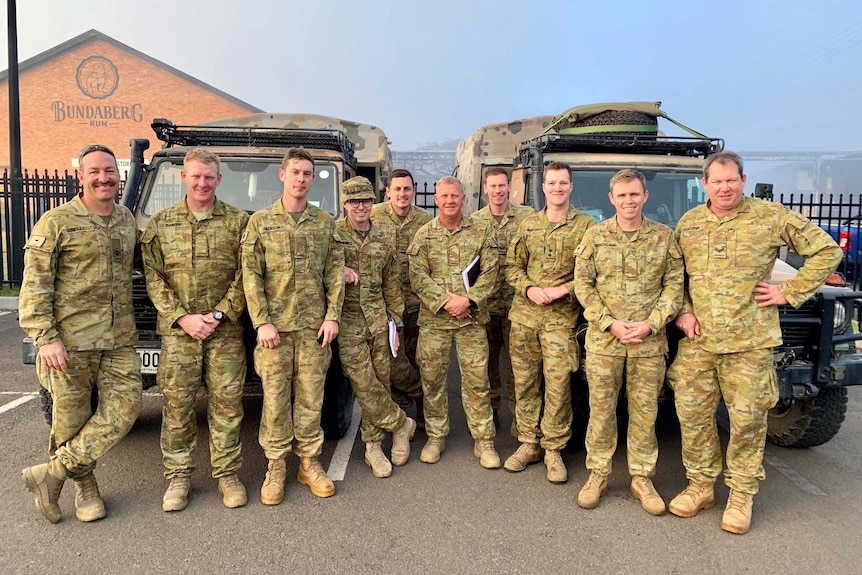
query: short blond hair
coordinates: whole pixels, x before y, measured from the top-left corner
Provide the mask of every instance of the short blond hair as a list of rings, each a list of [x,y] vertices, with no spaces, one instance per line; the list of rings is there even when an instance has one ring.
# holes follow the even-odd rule
[[[194,161],[206,164],[214,164],[217,169],[217,173],[220,173],[220,160],[217,155],[203,148],[195,148],[186,153],[183,162],[184,168],[187,168],[190,162]]]
[[[621,169],[610,179],[610,193],[612,193],[614,186],[618,183],[625,183],[636,180],[640,181],[643,190],[646,190],[646,180],[644,175],[640,171],[632,169]]]

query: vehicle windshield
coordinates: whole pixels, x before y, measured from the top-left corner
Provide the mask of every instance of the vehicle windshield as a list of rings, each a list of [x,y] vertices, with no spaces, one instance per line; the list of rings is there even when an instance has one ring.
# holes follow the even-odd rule
[[[705,202],[706,195],[701,183],[700,173],[694,173],[640,170],[646,178],[649,195],[644,208],[644,216],[673,227],[683,214],[690,209]],[[573,171],[573,190],[569,199],[572,205],[592,217],[598,222],[614,216],[615,210],[608,199],[609,181],[617,170]]]
[[[217,197],[227,203],[251,213],[270,205],[283,196],[283,185],[278,175],[281,164],[279,159],[245,160],[221,159],[221,168],[222,180],[217,191]],[[155,173],[150,176],[153,183],[143,206],[143,214],[148,217],[161,210],[180,201],[185,195],[185,188],[181,180],[182,158],[162,160],[155,165]],[[337,195],[337,170],[334,164],[327,162],[315,162],[315,180],[308,194],[308,202],[336,216]]]

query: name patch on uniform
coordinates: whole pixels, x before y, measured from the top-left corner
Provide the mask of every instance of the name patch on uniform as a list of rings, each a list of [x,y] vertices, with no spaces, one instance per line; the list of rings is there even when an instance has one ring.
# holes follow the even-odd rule
[[[71,227],[63,229],[65,233],[73,233],[83,231],[87,231],[95,229],[93,226],[78,226],[74,227]]]
[[[285,228],[285,226],[262,226],[261,231],[267,232],[271,231],[280,230]]]
[[[169,228],[170,227],[179,227],[183,225],[183,223],[181,222],[177,222],[173,223],[167,223],[166,222],[165,227]]]

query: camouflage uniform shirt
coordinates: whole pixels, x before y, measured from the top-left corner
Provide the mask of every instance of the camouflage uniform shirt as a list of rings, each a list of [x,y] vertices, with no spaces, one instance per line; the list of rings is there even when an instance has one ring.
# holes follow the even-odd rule
[[[514,292],[511,286],[507,283],[505,275],[505,266],[508,248],[511,240],[515,234],[521,221],[528,216],[536,212],[530,207],[509,203],[506,211],[499,223],[488,205],[470,216],[474,219],[487,225],[494,237],[499,254],[499,271],[496,283],[491,296],[488,301],[488,307],[491,315],[497,315],[506,316],[512,304]]]
[[[243,279],[249,314],[254,328],[272,323],[280,333],[306,329],[318,330],[324,320],[339,321],[344,295],[344,254],[341,244],[334,239],[335,225],[331,215],[309,203],[296,223],[284,207],[280,199],[271,206],[255,213],[251,217],[242,240]]]
[[[411,204],[408,214],[402,219],[393,209],[389,201],[373,205],[371,216],[372,223],[386,234],[390,239],[391,244],[395,250],[399,266],[402,292],[405,303],[405,313],[415,312],[419,310],[421,303],[419,299],[413,291],[410,282],[408,248],[418,229],[433,219],[432,214],[420,207]]]
[[[475,221],[468,216],[463,216],[460,226],[450,231],[440,223],[439,217],[432,220],[419,229],[409,249],[411,286],[423,304],[419,312],[418,325],[442,329],[456,329],[476,322],[483,326],[489,319],[487,300],[496,282],[498,249],[493,245],[493,236],[489,234],[486,226]],[[447,289],[456,294],[468,297],[477,305],[471,312],[472,318],[458,319],[451,316],[443,307],[451,299],[446,293]],[[467,292],[461,272],[479,255],[480,273],[473,286]]]
[[[828,234],[797,213],[775,203],[744,197],[740,205],[731,213],[719,218],[704,205],[696,207],[684,214],[677,225],[675,233],[684,257],[687,280],[687,289],[681,313],[693,312],[700,323],[701,334],[694,342],[707,352],[723,354],[773,347],[782,342],[777,306],[758,307],[752,295],[757,282],[768,282],[780,248],[786,245],[807,260],[796,277],[781,286],[781,292],[792,306],[798,307],[810,298],[840,263],[842,252]]]
[[[515,293],[509,317],[511,321],[533,329],[551,330],[575,327],[580,310],[575,297],[574,274],[575,251],[587,229],[593,225],[593,219],[570,206],[563,221],[555,223],[548,221],[545,210],[529,216],[522,221],[508,249],[506,271],[506,278]],[[543,288],[553,287],[564,285],[570,294],[542,307],[526,298],[526,290],[532,286]]]
[[[584,314],[589,323],[585,347],[587,351],[606,355],[638,357],[664,355],[668,350],[665,326],[676,314],[682,305],[683,279],[684,272],[681,251],[670,228],[647,218],[643,219],[642,226],[630,237],[622,231],[614,217],[588,229],[576,251],[575,285],[578,298],[584,307]],[[615,320],[645,322],[653,332],[639,344],[623,344],[608,330]]]
[[[398,265],[394,249],[390,246],[387,236],[373,225],[365,238],[361,238],[352,228],[346,217],[335,223],[345,253],[345,267],[349,267],[355,271],[359,277],[359,284],[346,284],[339,335],[349,332],[356,337],[364,337],[366,326],[370,335],[374,336],[387,331],[387,311],[397,326],[401,328],[403,304]]]
[[[133,312],[131,280],[137,232],[133,216],[127,208],[116,204],[108,222],[88,209],[79,196],[69,202],[51,210],[42,216],[33,229],[25,248],[25,272],[19,297],[19,321],[22,328],[40,346],[62,340],[67,350],[112,350],[135,344],[138,338]]]
[[[240,260],[240,238],[249,220],[246,212],[216,199],[211,215],[199,221],[189,209],[184,200],[155,214],[150,220],[141,241],[149,295],[158,312],[157,332],[162,336],[186,334],[175,321],[186,314],[207,314],[218,307],[232,321],[223,323],[223,328],[240,328],[238,320],[245,307]]]

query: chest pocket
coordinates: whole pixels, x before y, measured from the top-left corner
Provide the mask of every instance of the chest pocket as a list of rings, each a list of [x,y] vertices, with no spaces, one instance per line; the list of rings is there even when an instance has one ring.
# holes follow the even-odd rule
[[[308,228],[298,227],[295,233],[294,240],[294,259],[297,272],[307,271],[311,272],[322,273],[330,247],[329,243],[332,237],[329,231],[318,228]]]
[[[565,233],[561,233],[555,237],[552,233],[548,248],[546,246],[546,257],[553,261],[551,263],[553,272],[557,274],[563,274],[573,272],[574,266],[575,252],[579,243],[571,234]]]

